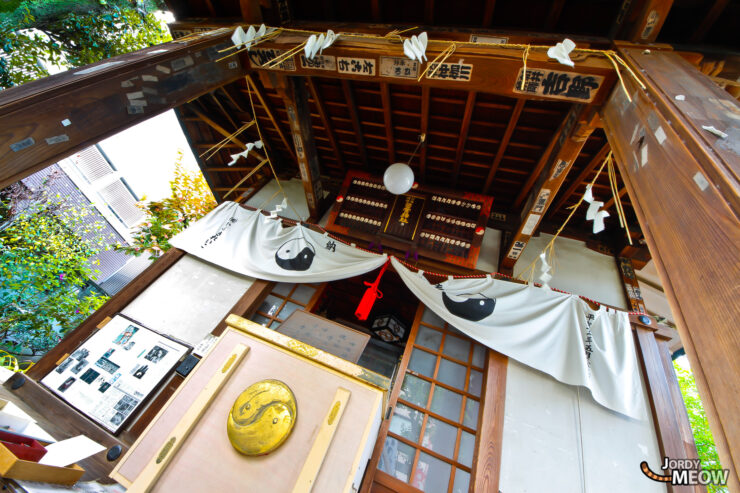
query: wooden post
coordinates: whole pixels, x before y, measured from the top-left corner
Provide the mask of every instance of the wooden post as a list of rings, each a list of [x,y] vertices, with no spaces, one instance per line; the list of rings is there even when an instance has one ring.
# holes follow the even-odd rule
[[[283,99],[289,119],[298,165],[300,172],[310,216],[309,221],[316,222],[321,218],[321,209],[320,204],[323,197],[323,189],[320,176],[318,157],[313,136],[310,110],[308,106],[308,93],[304,78],[279,76],[274,74],[269,74],[275,81],[275,87]]]
[[[737,175],[740,159],[730,140],[717,137],[701,127],[706,124],[737,136],[737,102],[675,53],[644,50],[625,46],[619,51],[647,86],[645,92],[627,77],[626,83],[633,102],[628,100],[621,88],[616,88],[602,111],[605,130],[660,277],[697,383],[722,463],[731,470],[729,481],[730,491],[740,491],[737,474],[740,461],[740,401],[737,397],[740,387],[740,334],[737,329],[740,311],[735,280],[740,277],[737,249],[740,244],[740,186]]]
[[[515,264],[553,201],[572,166],[588,138],[595,128],[590,124],[592,111],[589,107],[581,106],[574,106],[569,115],[562,129],[559,140],[555,145],[549,165],[545,166],[544,170],[532,190],[530,197],[525,203],[520,216],[520,225],[505,251],[499,270],[505,273],[511,273]]]
[[[85,67],[68,71],[5,90],[0,93],[0,188],[7,186],[75,152],[133,125],[240,78],[246,73],[237,56],[218,61],[223,55],[217,51],[230,45],[231,29],[224,29],[202,34],[184,42],[173,42],[108,59]]]

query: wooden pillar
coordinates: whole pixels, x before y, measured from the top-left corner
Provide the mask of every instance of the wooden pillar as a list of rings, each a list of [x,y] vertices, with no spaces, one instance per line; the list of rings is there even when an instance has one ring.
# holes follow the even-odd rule
[[[625,290],[625,293],[630,311],[642,313],[647,313],[644,301],[641,295],[639,284],[635,272],[633,264],[631,259],[626,257],[616,257],[619,270]]]
[[[646,85],[645,92],[627,77],[626,84],[633,101],[628,100],[620,87],[615,88],[602,113],[605,130],[660,277],[697,383],[723,466],[731,470],[729,481],[731,491],[740,491],[737,474],[740,463],[740,360],[740,333],[737,329],[740,315],[736,284],[740,274],[738,247],[740,243],[740,198],[737,170],[740,166],[740,158],[734,145],[738,136],[737,120],[740,115],[736,101],[675,53],[643,50],[622,45],[620,52]],[[729,134],[728,139],[723,139],[703,129],[710,125]]]
[[[323,189],[320,177],[318,157],[314,142],[310,110],[308,104],[308,91],[303,77],[288,77],[272,73],[268,73],[269,77],[275,82],[275,87],[282,98],[284,102],[289,119],[295,151],[310,215],[309,221],[317,223],[321,216],[321,208],[320,204],[323,197]]]
[[[237,56],[222,60],[218,50],[231,44],[231,29],[223,29],[196,36],[183,42],[172,42],[104,60],[95,64],[54,75],[0,92],[0,189],[73,153],[127,128],[244,76],[246,72]]]
[[[511,273],[515,264],[556,196],[568,173],[588,138],[595,128],[591,123],[591,118],[593,111],[590,107],[575,105],[569,114],[547,165],[535,184],[529,198],[525,203],[520,215],[520,225],[507,247],[499,269],[503,273]]]

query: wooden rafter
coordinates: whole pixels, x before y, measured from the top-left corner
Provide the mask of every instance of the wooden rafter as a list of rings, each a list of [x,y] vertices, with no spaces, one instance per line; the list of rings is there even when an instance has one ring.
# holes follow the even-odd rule
[[[191,104],[187,104],[187,109],[193,113],[202,121],[214,130],[222,135],[238,146],[240,150],[246,149],[246,144],[236,137],[231,134],[234,132],[230,132],[218,123],[196,108]],[[265,156],[253,148],[248,155],[253,155],[260,160],[264,160]]]
[[[381,0],[371,0],[371,7],[372,17],[374,22],[380,22],[382,18],[381,12],[380,1]]]
[[[210,16],[215,17],[216,17],[216,12],[213,5],[212,0],[205,0],[205,4]]]
[[[334,130],[329,116],[325,109],[323,99],[318,91],[312,77],[307,77],[306,81],[312,98],[316,104],[319,115],[326,130],[326,133],[339,166],[343,172],[345,168],[343,157],[338,145]]]
[[[262,22],[263,20],[259,1],[255,0],[239,0],[239,4],[241,16],[244,21],[250,24],[257,24]]]
[[[551,4],[545,24],[545,31],[549,31],[553,29],[556,25],[560,17],[563,7],[565,3],[565,0],[554,0]]]
[[[346,79],[342,79],[341,84],[347,106],[355,133],[356,140],[361,159],[364,166],[366,169],[368,166],[367,153],[363,133],[359,119],[357,107],[350,81]]]
[[[234,127],[234,128],[238,128],[239,126],[233,119],[230,114],[226,111],[221,103],[217,97],[215,91],[209,94],[221,113]]]
[[[384,119],[389,163],[395,163],[395,153],[394,136],[392,118],[392,110],[389,85],[388,83],[381,83],[380,86],[381,90],[382,104],[384,115]]]
[[[482,189],[483,193],[488,193],[501,161],[504,155],[514,129],[523,109],[525,101],[524,99],[518,99],[513,109],[508,125],[502,138],[493,162],[489,171],[484,185]]]
[[[273,126],[276,130],[280,138],[290,154],[293,160],[297,162],[297,158],[292,146],[281,129],[275,117],[275,114],[262,91],[253,79],[251,75],[247,75],[246,78],[248,86],[248,89],[256,95],[263,109],[267,115]],[[254,115],[256,120],[257,116],[258,115]]]
[[[525,183],[515,200],[514,205],[515,208],[520,208],[523,202],[529,195],[532,188],[542,173],[548,163],[550,155],[555,147],[569,119],[569,113],[567,113],[557,130],[553,135],[537,163],[534,170]]]
[[[424,17],[424,21],[426,25],[434,25],[434,0],[425,0]]]
[[[615,204],[615,200],[613,196],[604,204],[603,209],[608,209]],[[624,196],[627,192],[627,191],[626,187],[624,187],[618,191],[618,195],[620,198]]]
[[[491,27],[493,20],[493,16],[495,8],[496,0],[486,0],[485,10],[484,12],[482,25],[487,28]]]
[[[426,86],[422,87],[421,104],[421,111],[420,134],[428,134],[429,118],[430,94],[430,88]],[[427,149],[429,145],[428,139],[425,144],[421,146],[419,161],[420,179],[424,183],[426,176],[426,167]]]
[[[568,199],[580,188],[583,186],[583,183],[594,170],[597,166],[601,164],[611,148],[607,142],[602,147],[587,165],[575,179],[569,187],[563,194],[554,207],[550,208],[551,214],[561,209],[566,204]]]
[[[457,145],[455,161],[452,177],[453,186],[457,186],[458,178],[468,134],[475,104],[476,96],[476,91],[469,91],[467,98],[463,118]]]
[[[703,40],[707,33],[711,28],[722,13],[729,2],[729,0],[715,0],[712,5],[709,11],[692,35],[690,39],[691,42],[699,42]]]

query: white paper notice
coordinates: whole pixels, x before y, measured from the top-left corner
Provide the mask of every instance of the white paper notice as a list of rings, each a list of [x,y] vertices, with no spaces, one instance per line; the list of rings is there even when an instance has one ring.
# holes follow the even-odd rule
[[[78,436],[51,444],[46,447],[47,451],[45,455],[38,461],[41,464],[60,467],[65,467],[80,461],[94,454],[105,450],[105,447],[83,435]]]
[[[538,223],[541,216],[536,214],[529,214],[529,215],[522,229],[522,235],[531,235]]]

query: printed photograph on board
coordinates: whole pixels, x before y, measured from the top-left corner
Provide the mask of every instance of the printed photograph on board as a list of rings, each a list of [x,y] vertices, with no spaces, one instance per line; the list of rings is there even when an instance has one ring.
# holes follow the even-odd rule
[[[42,384],[92,420],[98,423],[111,432],[116,434],[123,424],[135,415],[142,403],[189,352],[188,347],[124,317],[118,314],[97,331],[67,358],[41,380]]]

